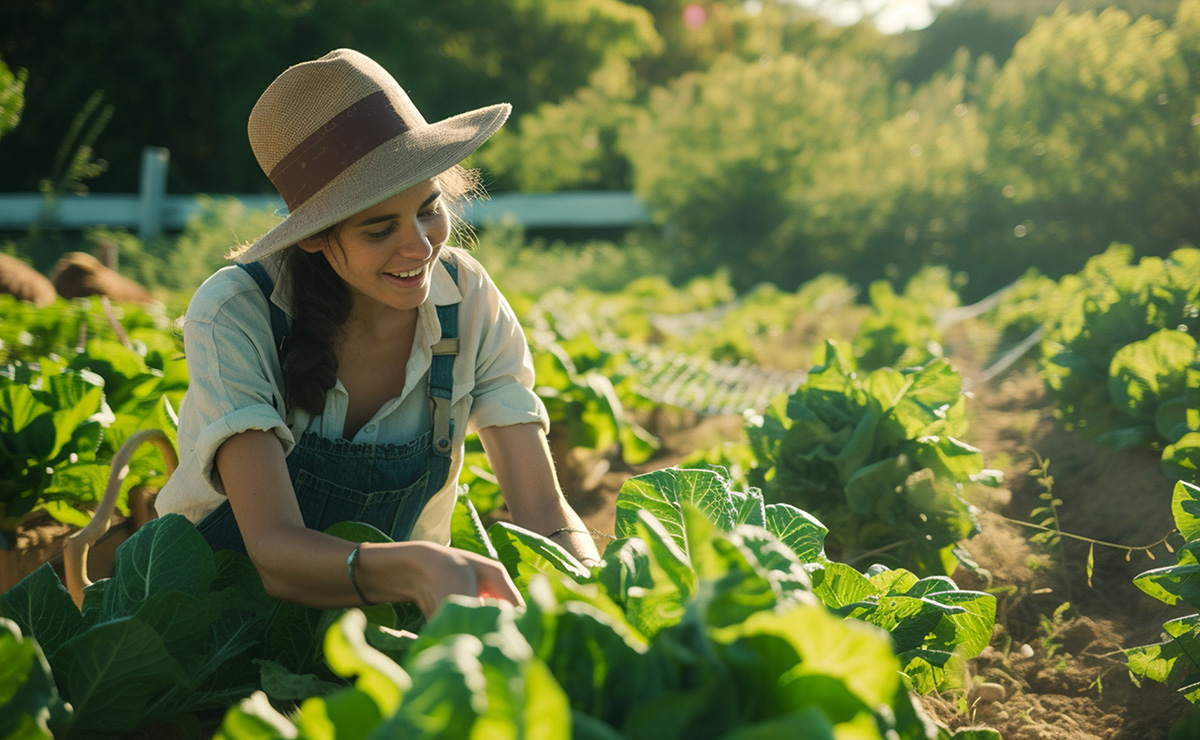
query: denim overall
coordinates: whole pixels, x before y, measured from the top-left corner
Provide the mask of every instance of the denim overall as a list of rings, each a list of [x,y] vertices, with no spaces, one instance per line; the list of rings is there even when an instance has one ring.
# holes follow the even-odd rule
[[[369,523],[400,542],[408,539],[425,504],[443,487],[448,477],[454,425],[450,413],[453,366],[458,350],[457,304],[435,307],[444,338],[433,347],[428,392],[432,408],[433,429],[404,444],[376,444],[324,439],[311,431],[305,431],[285,460],[306,527],[320,531],[338,522],[355,521]],[[228,549],[246,554],[245,544],[227,499],[196,525],[214,551]],[[240,264],[252,276],[267,299],[276,346],[280,349],[290,330],[285,313],[269,299],[275,285],[260,263]],[[453,280],[457,283],[457,264],[442,261]]]

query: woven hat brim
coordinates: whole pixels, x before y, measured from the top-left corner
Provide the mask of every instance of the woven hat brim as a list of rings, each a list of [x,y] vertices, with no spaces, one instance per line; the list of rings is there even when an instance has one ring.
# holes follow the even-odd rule
[[[248,248],[234,257],[234,262],[245,263],[258,261],[380,203],[413,186],[448,170],[471,154],[502,126],[512,109],[509,104],[497,104],[458,115],[397,136],[381,145],[347,168],[286,217],[283,221]]]

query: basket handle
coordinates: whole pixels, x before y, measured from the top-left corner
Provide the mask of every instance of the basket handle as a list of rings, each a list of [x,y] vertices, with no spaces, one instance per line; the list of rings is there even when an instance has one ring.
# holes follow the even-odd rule
[[[109,479],[103,496],[90,523],[82,529],[70,535],[64,542],[64,567],[67,589],[77,606],[82,606],[84,588],[92,583],[87,574],[87,557],[90,547],[108,531],[122,484],[129,471],[129,462],[137,448],[147,442],[153,442],[161,452],[169,476],[178,467],[178,457],[173,445],[164,432],[157,429],[147,429],[135,433],[127,440],[113,457]],[[131,502],[131,507],[142,510],[142,516],[135,515],[135,525],[140,526],[146,522],[138,520],[152,518],[145,513],[151,511],[148,501]]]

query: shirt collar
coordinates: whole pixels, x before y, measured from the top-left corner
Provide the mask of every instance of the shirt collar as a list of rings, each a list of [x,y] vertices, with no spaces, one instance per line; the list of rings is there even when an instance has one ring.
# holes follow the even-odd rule
[[[290,276],[284,274],[287,270],[285,255],[289,251],[285,249],[260,260],[275,284],[270,300],[290,318],[295,318],[293,291]],[[425,302],[437,306],[456,304],[462,302],[462,296],[457,284],[451,276],[440,258],[439,264],[432,274],[429,294]],[[450,248],[443,248],[442,257],[446,256]]]

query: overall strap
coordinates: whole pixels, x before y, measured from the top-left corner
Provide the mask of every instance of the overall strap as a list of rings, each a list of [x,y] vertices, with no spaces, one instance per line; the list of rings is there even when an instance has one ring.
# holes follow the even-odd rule
[[[451,417],[451,406],[454,362],[459,350],[458,325],[458,304],[435,306],[443,337],[433,347],[428,390],[433,406],[433,449],[436,454],[444,457],[450,454],[455,423]],[[456,285],[458,281],[458,264],[449,260],[441,260]]]
[[[238,267],[244,269],[255,281],[266,299],[269,309],[271,327],[276,348],[281,351],[284,341],[290,333],[290,329],[286,315],[280,308],[271,301],[271,295],[274,289],[274,285],[264,266],[259,261],[246,264],[239,263]]]

